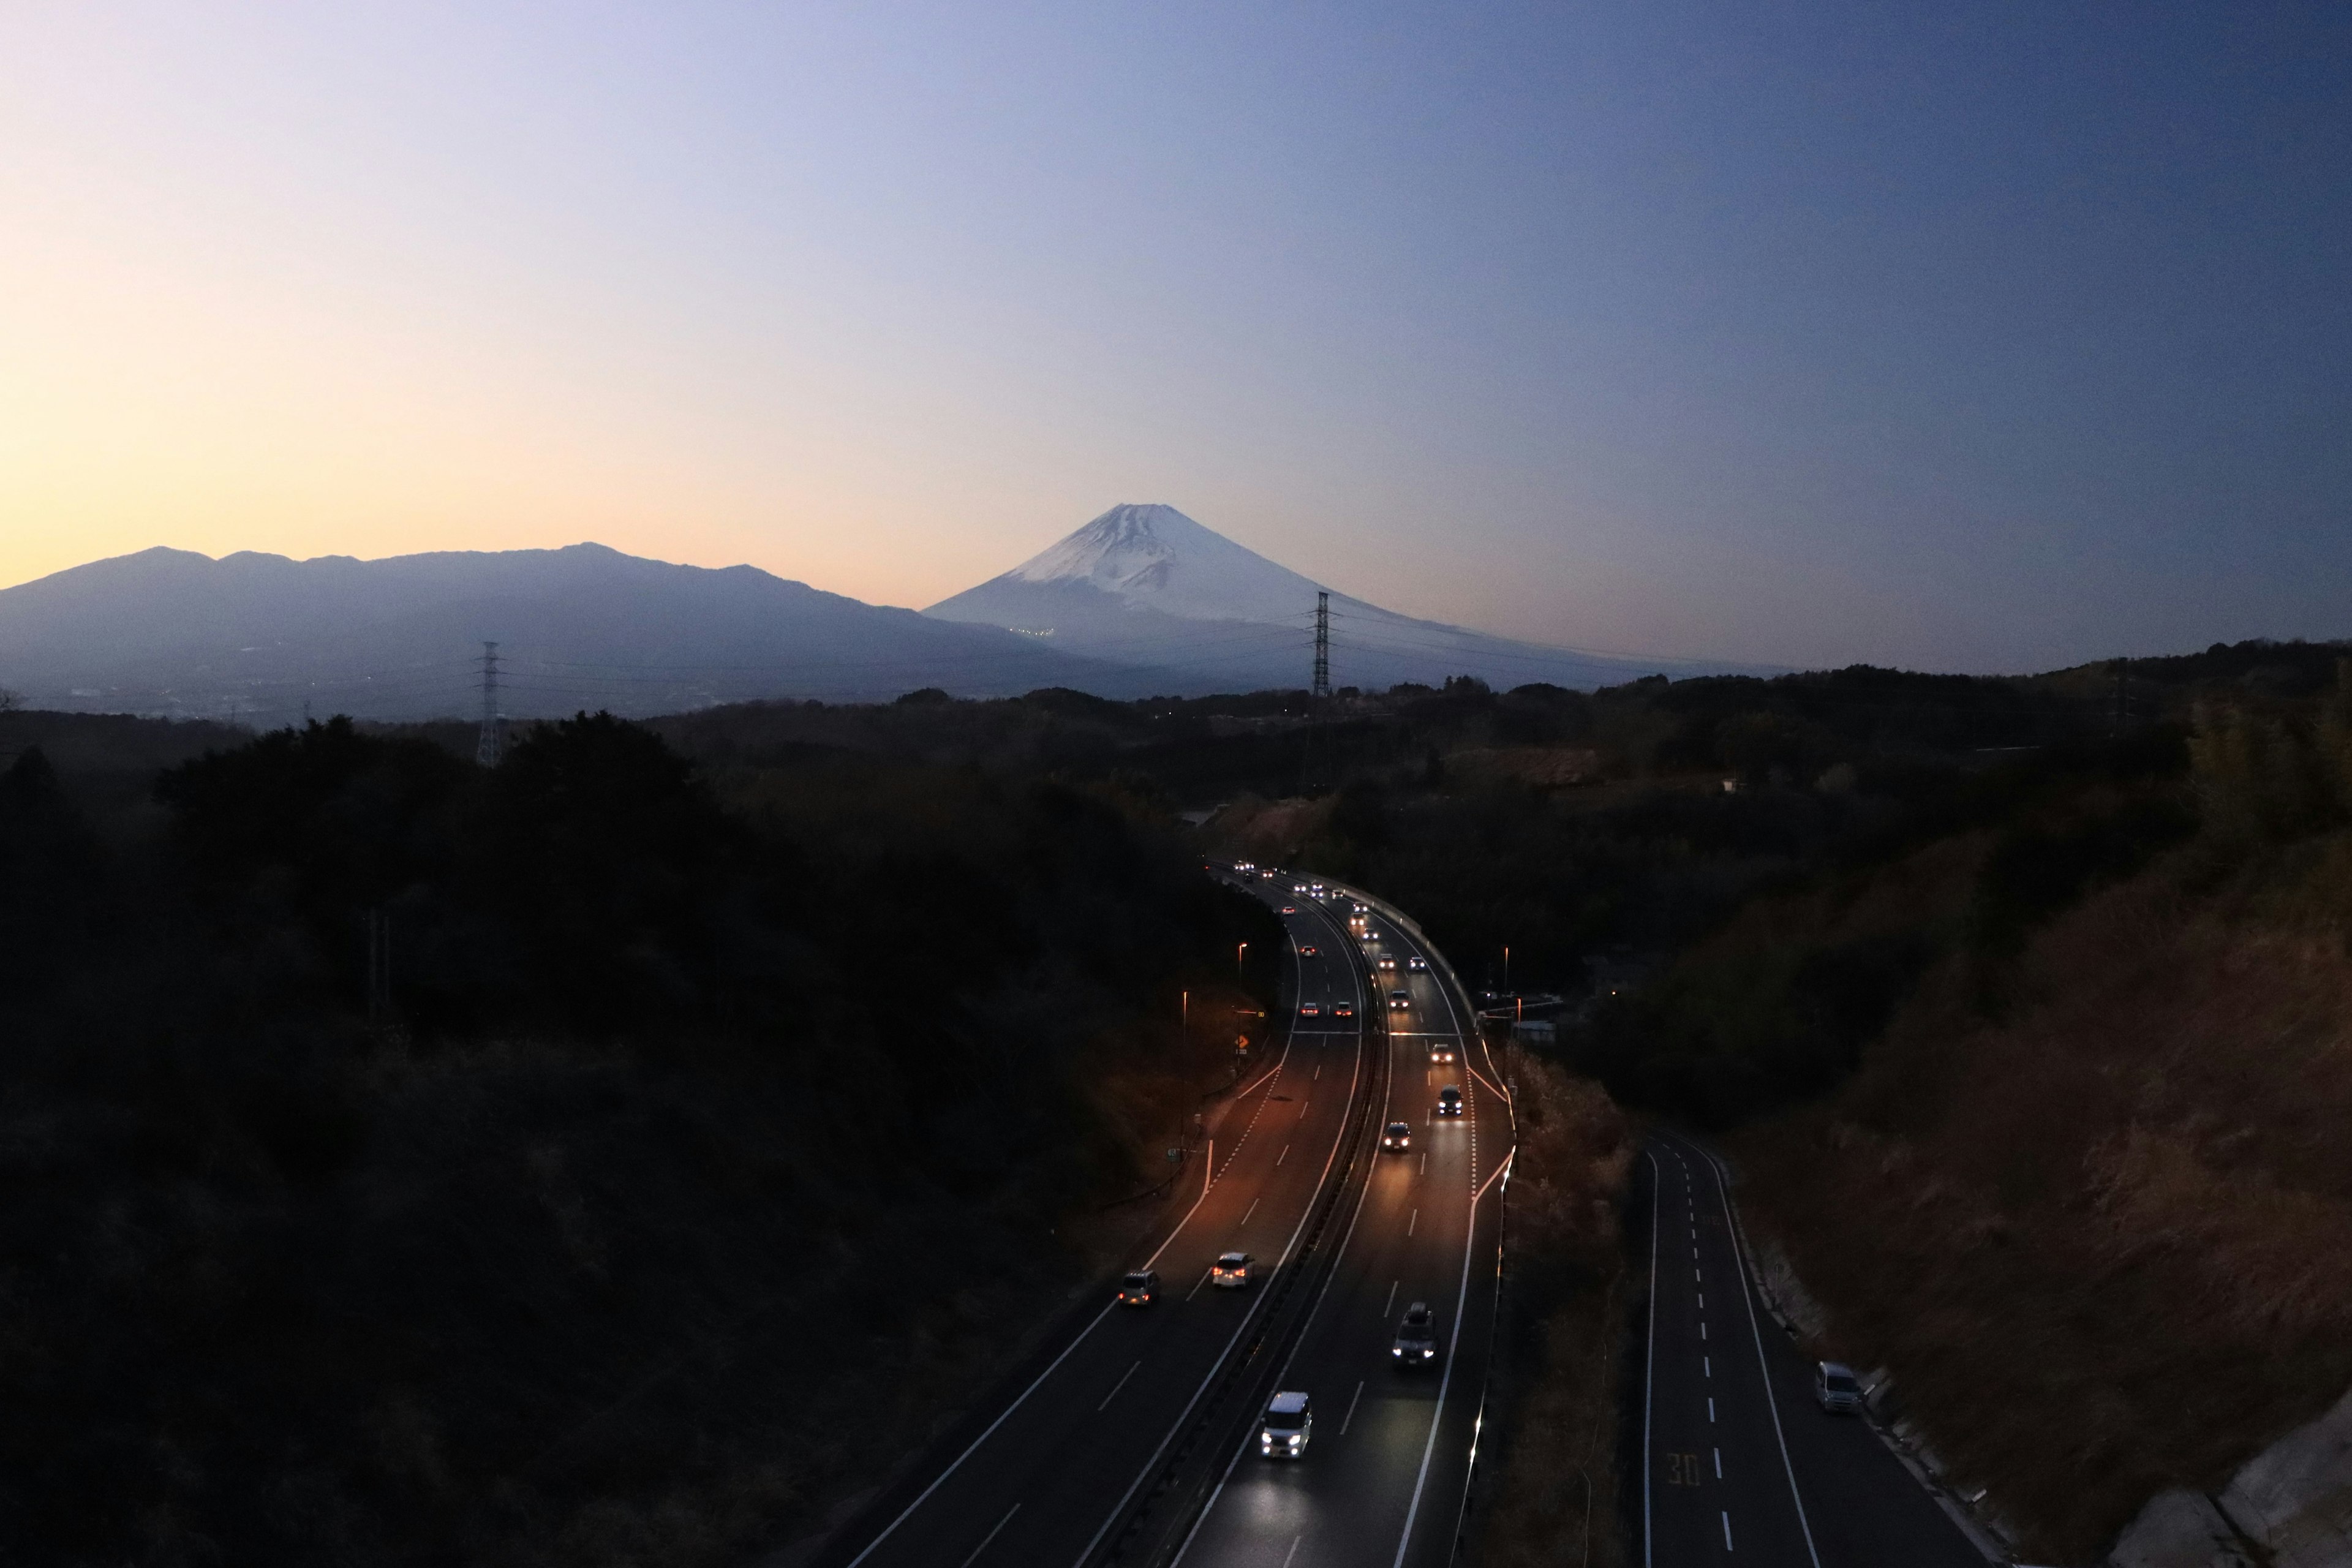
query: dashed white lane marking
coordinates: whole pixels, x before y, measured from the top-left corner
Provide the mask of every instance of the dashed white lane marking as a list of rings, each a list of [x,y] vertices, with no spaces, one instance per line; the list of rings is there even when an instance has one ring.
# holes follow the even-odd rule
[[[1384,1320],[1392,1312],[1393,1303],[1402,1281],[1392,1281],[1391,1289],[1383,1309],[1382,1316]]]
[[[1694,1273],[1695,1282],[1702,1280],[1701,1270],[1695,1268]]]
[[[1703,1375],[1711,1379],[1711,1357],[1703,1356]]]
[[[1409,1219],[1408,1233],[1409,1237],[1413,1235],[1417,1222],[1418,1209],[1414,1208]]]
[[[1727,1510],[1722,1510],[1720,1515],[1722,1522],[1725,1548],[1727,1553],[1734,1552],[1731,1529],[1728,1519]],[[1286,1558],[1286,1568],[1289,1559]]]
[[[1692,1255],[1695,1262],[1699,1258],[1699,1251],[1695,1246],[1692,1249]]]
[[[1690,1237],[1695,1243],[1696,1233],[1694,1226],[1690,1230]]]
[[[1276,1163],[1277,1168],[1282,1164],[1286,1156],[1289,1145],[1286,1143]]]
[[[1706,1341],[1708,1337],[1706,1324],[1703,1320],[1699,1324],[1700,1336],[1703,1342]]]
[[[1703,1292],[1698,1294],[1697,1300],[1698,1307],[1701,1310],[1705,1310],[1705,1301]]]
[[[1419,1174],[1425,1174],[1428,1153],[1425,1150],[1422,1156]]]
[[[1104,1400],[1097,1407],[1098,1413],[1106,1409],[1120,1390],[1140,1366],[1140,1360],[1138,1360],[1118,1381]]]
[[[1357,1385],[1340,1428],[1340,1434],[1345,1435],[1352,1419],[1352,1415],[1365,1385],[1364,1381],[1360,1380]]]
[[[1712,1449],[1716,1479],[1722,1479],[1722,1468],[1719,1447]]]
[[[1303,1539],[1303,1532],[1296,1536],[1283,1562],[1283,1568],[1289,1568],[1297,1555],[1300,1542]]]
[[[1258,1204],[1261,1199],[1254,1199],[1240,1221],[1240,1225],[1245,1226]]]
[[[1706,1401],[1708,1412],[1708,1420],[1713,1424],[1717,1419],[1714,1399],[1710,1395]]]
[[[1209,1278],[1209,1272],[1204,1269],[1192,1289],[1187,1294],[1185,1300],[1191,1300]]]
[[[963,1560],[962,1568],[970,1568],[981,1556],[1018,1510],[1021,1504],[1016,1502],[967,1558]]]
[[[1274,1097],[1270,1089],[1262,1098],[1249,1123],[1234,1143],[1223,1166],[1216,1169],[1213,1174],[1212,1181],[1221,1177],[1237,1156],[1267,1106],[1273,1102]],[[1278,1066],[1267,1078],[1272,1079],[1281,1070]]]

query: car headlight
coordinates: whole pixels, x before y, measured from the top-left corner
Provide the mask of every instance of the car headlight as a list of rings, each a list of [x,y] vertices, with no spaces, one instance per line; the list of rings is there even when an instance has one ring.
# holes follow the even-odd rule
[[[1305,1439],[1302,1434],[1293,1434],[1288,1440],[1288,1446],[1295,1450],[1302,1447]]]
[[[1403,1354],[1402,1348],[1392,1347],[1392,1355],[1400,1357]]]

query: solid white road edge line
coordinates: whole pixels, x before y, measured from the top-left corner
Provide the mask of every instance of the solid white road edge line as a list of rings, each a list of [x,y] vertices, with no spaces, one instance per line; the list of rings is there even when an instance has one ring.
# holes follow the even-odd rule
[[[1122,1514],[1138,1489],[1156,1469],[1169,1445],[1182,1429],[1193,1408],[1222,1371],[1234,1346],[1255,1321],[1255,1311],[1245,1311],[1233,1336],[1213,1363],[1209,1373],[1193,1393],[1177,1419],[1155,1448],[1151,1456],[1075,1561],[1074,1568],[1083,1568],[1104,1536]],[[1363,1052],[1360,1047],[1348,1097],[1343,1103],[1339,1131],[1334,1140],[1324,1171],[1312,1188],[1300,1219],[1276,1266],[1276,1271],[1286,1265],[1307,1220],[1314,1212],[1317,1198],[1328,1176],[1340,1145],[1344,1142],[1355,1095],[1360,1084]],[[1192,1532],[1188,1532],[1184,1546],[1190,1545]],[[1208,1517],[1205,1506],[1200,1519]],[[1197,1531],[1200,1521],[1196,1520],[1193,1531]],[[1218,1490],[1222,1490],[1223,1482],[1221,1477]],[[1180,1547],[1178,1561],[1183,1551]],[[1370,1185],[1368,1175],[1366,1189]]]
[[[1297,1343],[1304,1345],[1339,1270],[1339,1261],[1344,1258],[1378,1170],[1377,1159],[1369,1167],[1346,1231],[1333,1255],[1333,1265],[1304,1319]],[[1171,1568],[1177,1568],[1205,1522],[1211,1517],[1235,1465],[1248,1447],[1247,1436],[1230,1458],[1215,1487],[1202,1507],[1171,1563]],[[1381,1121],[1384,1126],[1392,1117],[1394,1072],[1392,1062],[1384,1091]],[[1389,1304],[1391,1308],[1398,1286],[1393,1281]],[[1289,1363],[1286,1359],[1281,1372],[1286,1373]],[[1391,1056],[1394,1053],[1393,1037],[1391,1037]]]
[[[1771,1384],[1754,1303],[1752,1282],[1738,1227],[1733,1224],[1727,1193],[1720,1165],[1710,1156],[1706,1157],[1718,1190],[1718,1200],[1732,1243],[1759,1361],[1759,1372],[1783,1460],[1792,1500],[1813,1568],[1821,1568],[1820,1560],[1798,1486]]]
[[[1405,1521],[1391,1568],[1402,1568],[1423,1492],[1454,1364],[1454,1345],[1460,1338],[1469,1276],[1476,1243],[1476,1210],[1486,1188],[1482,1186],[1471,1196],[1462,1273],[1453,1329],[1449,1339],[1446,1363]],[[1510,1163],[1507,1157],[1503,1167],[1488,1179],[1488,1186]]]
[[[1016,1501],[998,1523],[963,1562],[961,1568],[971,1568],[1018,1510],[1021,1504]]]
[[[1649,1324],[1645,1360],[1644,1384],[1643,1468],[1643,1538],[1644,1568],[1653,1568],[1651,1474],[1652,1421],[1656,1318],[1657,1205],[1663,1171],[1653,1152],[1644,1152],[1654,1170],[1653,1215],[1653,1241],[1650,1275]]]
[[[856,1568],[891,1535],[945,1480],[1003,1424],[1112,1310],[1116,1301],[1106,1304],[1095,1319],[1070,1342],[1040,1375],[1015,1398],[976,1439],[847,1564],[847,1568]]]

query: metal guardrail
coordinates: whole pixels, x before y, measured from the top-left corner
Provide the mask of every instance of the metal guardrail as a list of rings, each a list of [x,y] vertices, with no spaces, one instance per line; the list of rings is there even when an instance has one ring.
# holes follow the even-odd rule
[[[1272,1385],[1300,1339],[1338,1255],[1329,1244],[1331,1223],[1367,1175],[1391,1051],[1386,1012],[1366,1008],[1363,1046],[1374,1065],[1340,1134],[1345,1163],[1324,1184],[1291,1267],[1279,1270],[1257,1305],[1257,1321],[1223,1371],[1192,1425],[1170,1452],[1090,1563],[1162,1568],[1180,1552],[1228,1464],[1273,1392]],[[1347,942],[1349,961],[1370,995],[1374,979],[1356,942]]]

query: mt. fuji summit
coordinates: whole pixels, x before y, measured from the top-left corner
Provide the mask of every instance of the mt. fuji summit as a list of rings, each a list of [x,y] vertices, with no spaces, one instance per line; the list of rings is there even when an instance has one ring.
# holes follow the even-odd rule
[[[1307,685],[1318,584],[1214,532],[1170,505],[1129,503],[1113,508],[1011,571],[928,608],[926,616],[1003,627],[1092,658],[1151,667],[1181,676],[1187,689],[1241,689]],[[1682,661],[1638,661],[1517,641],[1400,615],[1332,590],[1331,669],[1335,684],[1370,689],[1467,674],[1503,688],[1540,681],[1585,689],[1664,669],[1691,674]]]

